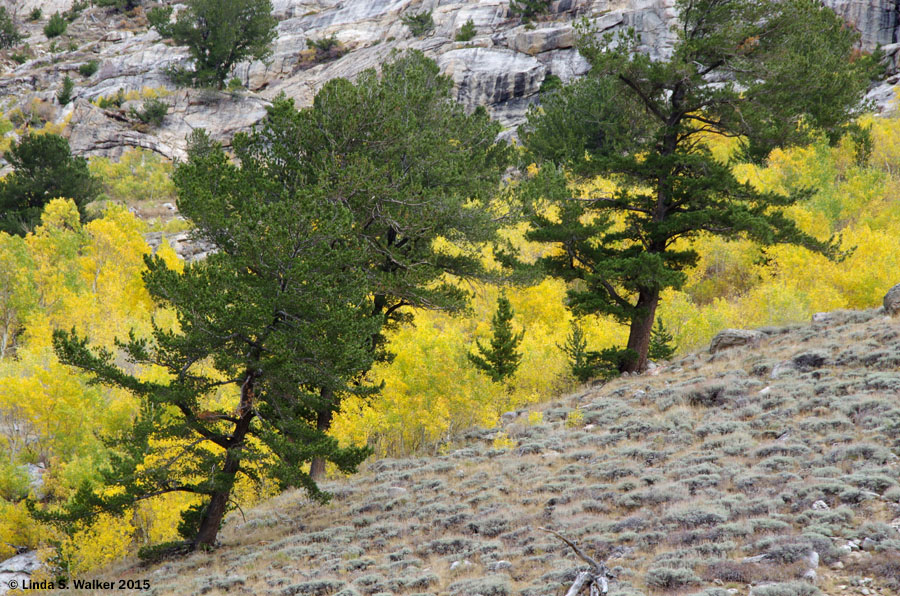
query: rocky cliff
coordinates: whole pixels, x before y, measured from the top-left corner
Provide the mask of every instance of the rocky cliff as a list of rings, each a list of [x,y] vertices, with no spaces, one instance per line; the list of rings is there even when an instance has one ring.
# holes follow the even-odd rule
[[[267,102],[282,93],[306,106],[325,82],[334,77],[352,78],[364,69],[378,67],[394,50],[419,49],[434,58],[454,83],[458,100],[470,107],[484,105],[510,132],[523,120],[528,107],[539,100],[542,84],[553,76],[565,83],[585,73],[589,66],[573,47],[576,37],[574,23],[584,17],[602,31],[633,27],[641,35],[642,50],[658,58],[669,52],[673,39],[670,28],[676,17],[673,0],[557,0],[538,22],[526,26],[509,10],[509,0],[274,0],[278,36],[270,60],[240,64],[235,73],[245,87],[233,93],[178,89],[165,77],[164,68],[187,61],[187,51],[166,42],[148,28],[144,14],[120,15],[107,8],[87,8],[71,23],[65,37],[47,40],[42,29],[52,11],[68,9],[71,0],[5,0],[21,22],[30,53],[21,65],[6,56],[0,76],[0,107],[8,113],[16,108],[41,120],[64,123],[74,151],[87,155],[115,156],[130,147],[145,147],[172,159],[183,156],[186,135],[196,128],[205,128],[222,141],[253,125],[264,115]],[[861,30],[865,50],[882,43],[893,57],[898,48],[898,4],[892,0],[826,1]],[[127,113],[138,101],[105,110],[93,104],[99,96],[113,96],[120,90],[134,93],[149,89],[169,89],[170,112],[160,128],[140,127]],[[422,37],[413,37],[400,16],[430,10],[436,27]],[[307,47],[307,40],[319,40],[334,35],[340,43],[339,49],[321,57]],[[60,107],[55,98],[66,74],[75,81],[74,102]],[[893,98],[892,78],[871,93],[883,110]],[[471,18],[478,33],[468,42],[454,41],[458,29]],[[89,77],[79,74],[78,67],[92,60],[98,61],[98,71]],[[44,18],[26,23],[29,11],[40,4]]]

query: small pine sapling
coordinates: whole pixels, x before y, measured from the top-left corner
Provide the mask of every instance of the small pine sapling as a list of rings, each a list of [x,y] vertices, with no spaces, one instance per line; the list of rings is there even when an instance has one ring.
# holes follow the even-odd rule
[[[57,11],[49,20],[43,29],[45,36],[49,39],[56,37],[65,33],[68,25],[67,20]]]
[[[656,324],[651,331],[650,342],[648,352],[649,360],[656,361],[668,360],[677,350],[677,345],[674,344],[674,338],[664,326],[661,317],[657,317]]]
[[[458,31],[454,39],[459,42],[464,42],[469,41],[474,38],[477,32],[474,23],[470,17]]]
[[[61,88],[57,95],[57,99],[60,105],[66,105],[72,101],[72,93],[74,89],[74,82],[70,76],[66,74]]]
[[[468,353],[468,359],[475,367],[488,376],[496,383],[508,383],[520,365],[522,356],[517,350],[524,336],[524,329],[517,334],[513,332],[512,323],[514,313],[510,303],[506,296],[501,294],[497,302],[497,309],[492,320],[492,335],[489,346],[484,346],[480,341],[476,340],[476,346],[479,353]]]
[[[421,12],[422,13],[402,15],[401,21],[409,28],[414,37],[421,37],[434,28],[434,23],[431,11]]]
[[[584,383],[592,379],[609,379],[617,376],[620,364],[634,357],[634,353],[626,349],[608,348],[599,351],[587,349],[587,341],[582,328],[577,322],[573,320],[565,344],[557,344],[557,347],[569,358],[569,368],[572,376],[580,382]]]
[[[5,7],[0,6],[0,49],[7,49],[17,44],[22,39],[22,35],[19,33],[15,23]]]

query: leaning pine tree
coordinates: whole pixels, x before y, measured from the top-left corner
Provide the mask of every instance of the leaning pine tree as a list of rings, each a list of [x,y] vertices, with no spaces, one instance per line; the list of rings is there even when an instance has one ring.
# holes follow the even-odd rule
[[[335,78],[324,85],[310,107],[297,110],[290,99],[275,99],[265,122],[251,135],[241,138],[259,173],[297,196],[312,192],[347,209],[353,221],[351,233],[354,245],[359,247],[354,264],[364,278],[371,301],[356,303],[358,317],[371,320],[376,330],[366,340],[375,359],[390,359],[383,331],[411,319],[413,308],[460,312],[467,304],[467,292],[452,279],[490,278],[482,262],[482,245],[496,240],[500,220],[488,207],[510,162],[510,145],[497,139],[501,127],[482,108],[470,113],[452,97],[452,80],[440,74],[435,62],[416,50],[393,57],[382,65],[380,75],[371,69],[360,73],[355,82]],[[326,431],[340,405],[340,394],[322,402],[316,425]],[[209,193],[216,193],[216,178],[198,176],[193,184]],[[325,471],[319,458],[313,464],[314,477]]]
[[[119,356],[92,346],[73,332],[56,332],[53,343],[60,360],[89,374],[96,382],[125,389],[137,397],[141,407],[131,429],[112,440],[113,466],[102,471],[104,486],[99,491],[84,486],[62,511],[39,511],[38,516],[72,529],[71,521],[88,520],[100,512],[123,513],[137,501],[173,492],[196,494],[197,504],[184,512],[179,530],[185,542],[171,546],[181,551],[213,545],[225,514],[233,503],[233,489],[239,477],[275,479],[281,487],[302,486],[315,498],[324,498],[305,467],[315,456],[334,463],[340,470],[351,473],[368,454],[367,448],[343,447],[316,427],[316,415],[330,395],[364,390],[359,376],[371,366],[373,354],[364,339],[378,330],[374,320],[357,316],[358,305],[371,302],[362,269],[347,266],[362,248],[352,234],[353,220],[348,209],[308,187],[301,193],[283,185],[238,142],[234,148],[244,167],[235,166],[204,134],[194,134],[187,161],[176,170],[180,212],[196,226],[196,234],[218,247],[216,252],[178,272],[168,268],[160,258],[148,257],[144,280],[153,299],[178,314],[178,330],[155,328],[150,337],[133,337],[121,343]]]
[[[638,40],[633,32],[599,36],[588,30],[580,39],[579,49],[592,66],[587,77],[545,98],[542,108],[531,112],[519,135],[541,170],[523,189],[533,214],[529,239],[548,243],[558,248],[542,262],[550,274],[574,282],[568,300],[576,315],[596,313],[612,316],[631,327],[628,342],[612,359],[621,372],[641,371],[647,366],[652,328],[661,294],[667,288],[680,288],[686,281],[684,270],[696,263],[697,255],[686,242],[702,234],[746,237],[764,244],[792,243],[835,258],[840,255],[836,242],[812,238],[785,215],[785,209],[807,194],[762,192],[736,179],[729,164],[714,158],[705,141],[713,136],[739,139],[741,158],[763,160],[772,149],[806,142],[822,133],[835,142],[851,125],[847,124],[862,110],[862,98],[873,73],[875,61],[854,51],[859,35],[817,0],[678,0],[677,40],[669,57],[656,61],[638,51]],[[603,196],[573,197],[566,184],[573,178],[603,176],[617,183],[617,191]]]

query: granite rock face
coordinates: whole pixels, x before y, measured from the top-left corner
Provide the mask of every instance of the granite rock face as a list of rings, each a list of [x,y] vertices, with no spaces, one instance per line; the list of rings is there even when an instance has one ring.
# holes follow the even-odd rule
[[[249,129],[264,116],[267,103],[283,93],[301,106],[309,105],[317,92],[330,78],[353,78],[366,69],[379,67],[395,50],[418,49],[434,59],[455,84],[455,97],[470,109],[483,105],[512,135],[530,106],[540,101],[541,85],[550,75],[566,82],[585,74],[590,68],[574,47],[579,33],[575,24],[585,17],[600,33],[633,27],[640,36],[640,50],[659,60],[670,53],[675,39],[672,29],[677,17],[673,0],[557,0],[533,26],[526,26],[509,9],[509,0],[273,0],[274,14],[279,21],[271,58],[264,62],[257,61],[238,64],[233,74],[245,85],[239,95],[176,89],[164,74],[166,68],[188,62],[187,49],[174,46],[150,30],[143,15],[124,16],[108,8],[86,8],[69,26],[67,48],[51,47],[42,30],[50,14],[70,8],[72,0],[0,0],[14,12],[34,54],[22,65],[10,62],[0,77],[0,107],[6,112],[40,99],[46,119],[57,123],[68,122],[66,131],[75,150],[81,154],[116,157],[130,147],[144,147],[170,158],[184,157],[187,133],[205,127],[215,139],[226,140],[235,132]],[[888,44],[889,62],[894,63],[900,50],[896,6],[885,0],[826,0],[830,6],[861,29],[865,48]],[[136,124],[126,110],[103,110],[89,103],[122,91],[135,95],[148,88],[169,90],[170,113],[161,127],[151,130]],[[416,38],[400,20],[404,14],[431,11],[435,28]],[[74,102],[63,108],[54,99],[66,74],[75,80]],[[324,57],[308,47],[308,42],[333,36],[340,42],[340,49]],[[471,19],[477,35],[467,43],[454,41],[458,29]],[[892,87],[883,85],[870,94],[881,105],[893,99]],[[90,78],[78,74],[79,66],[94,59],[100,66]],[[31,23],[24,18],[38,4],[43,9],[44,19]]]

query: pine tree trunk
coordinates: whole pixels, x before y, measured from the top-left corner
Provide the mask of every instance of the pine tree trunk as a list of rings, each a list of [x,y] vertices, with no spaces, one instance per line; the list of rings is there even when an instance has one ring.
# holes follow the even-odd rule
[[[659,290],[645,290],[640,291],[636,307],[638,312],[631,322],[629,337],[627,347],[637,353],[638,357],[636,359],[623,362],[620,366],[620,372],[641,372],[646,369],[648,362],[648,355],[651,333],[660,296]]]
[[[225,460],[220,471],[216,475],[217,488],[211,495],[210,500],[203,513],[197,534],[193,541],[194,548],[203,546],[208,547],[215,545],[218,532],[227,509],[227,505],[238,473],[240,469],[240,452],[255,415],[253,407],[254,387],[255,374],[251,371],[247,373],[247,377],[241,388],[241,399],[239,407],[240,418],[236,422],[230,441],[230,445],[226,450]]]
[[[230,449],[226,456],[226,460],[220,475],[226,477],[224,486],[213,494],[203,514],[197,536],[194,540],[194,548],[203,546],[210,547],[214,545],[225,514],[230,495],[239,466],[239,461],[232,454]]]
[[[311,478],[317,481],[324,477],[326,460],[321,457],[314,457],[311,462],[310,473]],[[317,422],[317,431],[326,432],[330,429],[333,414],[330,408],[326,410],[318,413]]]

